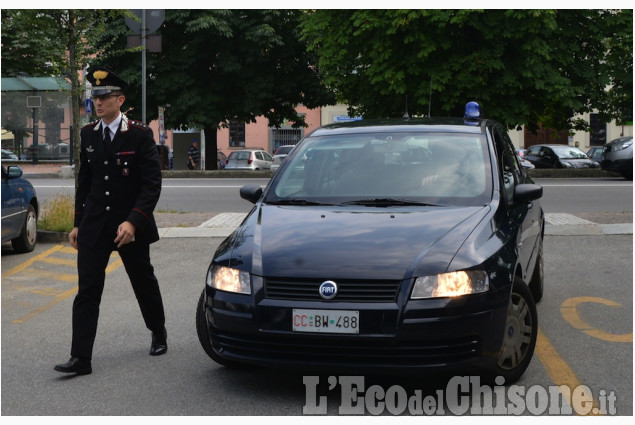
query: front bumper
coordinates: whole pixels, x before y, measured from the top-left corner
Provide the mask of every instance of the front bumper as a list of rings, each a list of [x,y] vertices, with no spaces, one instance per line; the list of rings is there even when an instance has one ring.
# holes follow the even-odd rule
[[[633,158],[628,158],[626,159],[604,160],[601,163],[601,169],[607,171],[612,171],[620,173],[628,172],[628,171],[632,172],[633,168]]]
[[[264,366],[333,371],[386,372],[435,371],[485,369],[495,366],[502,342],[509,300],[510,287],[486,293],[453,299],[440,299],[400,301],[398,296],[394,302],[345,302],[285,300],[265,298],[262,290],[250,296],[229,293],[206,287],[206,319],[212,347],[218,355],[229,360]],[[330,310],[359,310],[360,334],[297,333],[292,330],[292,312],[294,308]]]

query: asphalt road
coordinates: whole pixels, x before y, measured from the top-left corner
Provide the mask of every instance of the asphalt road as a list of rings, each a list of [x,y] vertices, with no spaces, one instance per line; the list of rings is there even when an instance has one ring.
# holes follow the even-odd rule
[[[545,188],[542,203],[546,213],[554,212],[574,214],[581,213],[614,212],[633,211],[633,182],[617,178],[601,178],[563,179],[545,178],[535,180]],[[239,197],[239,188],[248,184],[254,184],[264,186],[268,183],[268,179],[235,179],[231,178],[215,179],[199,178],[201,179],[164,179],[162,193],[156,210],[166,212],[207,212],[212,216],[222,212],[248,212],[253,205]],[[41,204],[52,198],[56,193],[74,194],[74,181],[70,179],[38,179],[29,179],[36,188]]]
[[[307,402],[307,390],[301,374],[262,369],[234,370],[219,366],[206,356],[197,339],[194,322],[196,303],[203,288],[206,270],[212,254],[220,242],[219,238],[165,238],[152,246],[152,256],[166,306],[169,352],[163,357],[149,357],[150,334],[145,328],[123,267],[113,258],[104,293],[91,375],[73,377],[53,372],[53,365],[69,358],[71,307],[76,285],[74,263],[76,254],[68,245],[40,244],[32,254],[17,255],[4,243],[2,250],[2,415],[301,415]],[[546,296],[537,308],[542,336],[530,368],[517,384],[534,390],[567,383],[574,386],[587,384],[598,404],[614,395],[617,415],[632,415],[633,352],[632,337],[633,307],[632,235],[602,236],[547,236],[545,240]],[[411,380],[365,377],[365,389],[375,384],[387,389],[397,384],[410,392],[419,389],[429,395],[446,388],[447,381]],[[322,376],[316,394],[323,397],[328,414],[338,415],[343,396],[337,385],[330,391],[329,376]]]
[[[165,238],[152,246],[152,256],[166,305],[169,351],[164,357],[149,357],[150,333],[145,328],[122,264],[113,256],[104,293],[91,375],[71,377],[53,371],[53,365],[68,360],[71,334],[71,305],[76,290],[75,253],[68,245],[39,244],[33,253],[16,255],[7,243],[2,245],[2,333],[1,338],[2,416],[54,415],[303,415],[303,406],[312,404],[301,374],[262,369],[234,370],[219,366],[206,356],[198,342],[194,323],[196,303],[203,288],[207,266],[221,238]],[[557,385],[588,386],[596,407],[616,407],[610,413],[633,415],[633,235],[545,236],[545,297],[538,307],[541,334],[534,359],[518,385],[534,394]],[[545,190],[543,205],[546,212],[586,213],[609,212],[617,214],[632,212],[632,183],[617,179],[589,179],[579,180],[539,179]],[[252,205],[237,196],[242,180],[165,179],[162,197],[166,210],[221,212],[247,212]],[[365,390],[376,384],[387,390],[396,384],[411,393],[420,388],[426,396],[447,388],[448,380],[381,378],[366,376]],[[337,415],[343,402],[340,377],[321,376],[316,391],[328,414]],[[72,192],[72,180],[34,180],[41,197],[65,190]],[[256,179],[248,184],[267,184]],[[367,414],[374,405],[365,405]],[[521,414],[534,414],[526,408]]]

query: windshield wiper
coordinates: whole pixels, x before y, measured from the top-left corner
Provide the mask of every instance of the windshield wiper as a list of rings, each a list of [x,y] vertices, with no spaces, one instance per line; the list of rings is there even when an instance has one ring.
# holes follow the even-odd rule
[[[312,206],[329,205],[333,205],[331,204],[318,202],[314,201],[310,201],[305,199],[299,198],[289,198],[285,199],[280,199],[273,201],[268,202],[268,204],[273,205],[305,205]]]
[[[376,198],[374,199],[363,199],[345,202],[339,205],[352,205],[375,206],[379,207],[398,206],[442,206],[442,205],[427,203],[404,199],[386,198]]]

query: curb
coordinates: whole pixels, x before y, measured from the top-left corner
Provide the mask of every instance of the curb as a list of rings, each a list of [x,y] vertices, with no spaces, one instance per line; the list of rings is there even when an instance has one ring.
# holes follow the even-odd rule
[[[68,232],[59,232],[49,231],[37,230],[37,241],[47,243],[59,243],[68,242],[68,238],[69,234]]]

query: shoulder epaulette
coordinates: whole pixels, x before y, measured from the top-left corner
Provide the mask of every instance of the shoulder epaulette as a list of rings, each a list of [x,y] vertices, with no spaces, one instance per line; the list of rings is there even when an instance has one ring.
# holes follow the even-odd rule
[[[148,128],[149,126],[141,121],[129,120],[129,125],[141,128]]]
[[[82,127],[83,128],[93,127],[98,124],[100,120],[98,119],[94,121],[89,123]]]

